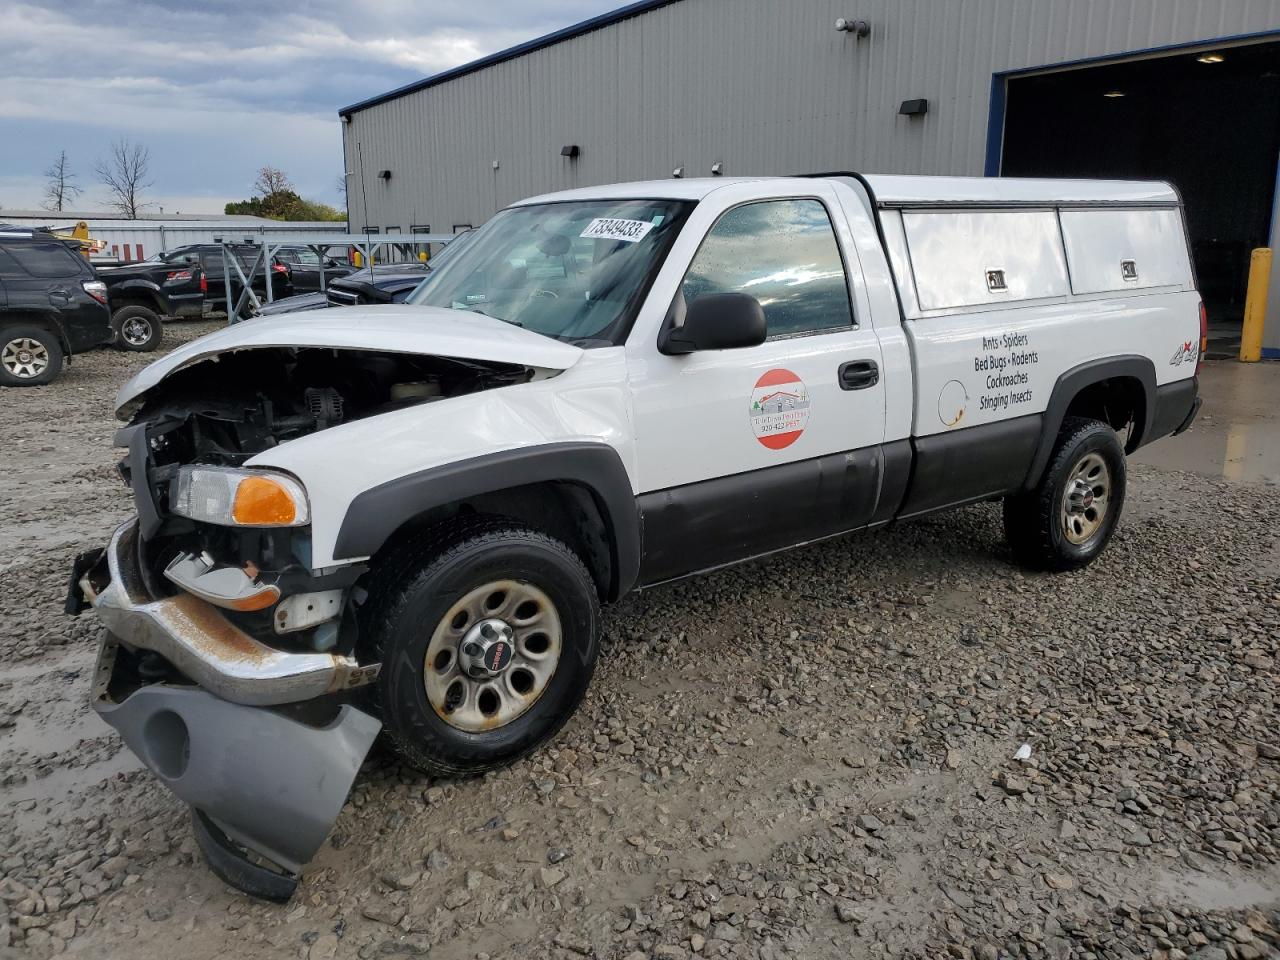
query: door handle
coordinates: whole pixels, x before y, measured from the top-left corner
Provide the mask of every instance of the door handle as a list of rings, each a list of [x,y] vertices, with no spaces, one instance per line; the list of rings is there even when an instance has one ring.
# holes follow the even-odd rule
[[[839,367],[839,383],[842,390],[854,390],[865,389],[876,385],[879,381],[879,372],[877,363],[873,360],[858,360],[846,362]]]

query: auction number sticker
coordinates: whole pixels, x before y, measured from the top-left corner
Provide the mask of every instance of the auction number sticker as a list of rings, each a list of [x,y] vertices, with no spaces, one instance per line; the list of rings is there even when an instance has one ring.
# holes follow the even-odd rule
[[[653,222],[613,218],[595,218],[579,236],[583,238],[612,240],[634,243],[643,239],[654,227]]]
[[[758,379],[752,392],[749,414],[753,434],[763,446],[775,450],[786,448],[800,438],[806,426],[810,410],[810,402],[804,382],[794,372],[781,368],[775,368],[768,371]]]

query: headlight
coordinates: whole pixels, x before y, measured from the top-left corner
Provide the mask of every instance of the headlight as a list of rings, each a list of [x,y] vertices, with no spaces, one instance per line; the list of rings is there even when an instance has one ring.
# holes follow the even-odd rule
[[[206,466],[187,466],[181,468],[171,488],[170,503],[172,512],[194,520],[229,526],[286,527],[305,525],[309,520],[309,507],[304,488],[294,479],[281,473]]]

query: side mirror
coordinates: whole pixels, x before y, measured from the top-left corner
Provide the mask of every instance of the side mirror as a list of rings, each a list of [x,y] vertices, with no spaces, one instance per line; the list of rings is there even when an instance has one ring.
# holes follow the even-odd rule
[[[659,348],[662,353],[669,355],[681,355],[697,351],[739,348],[759,345],[765,341],[767,332],[766,321],[762,306],[756,298],[741,292],[701,295],[688,306],[683,326],[667,328]]]

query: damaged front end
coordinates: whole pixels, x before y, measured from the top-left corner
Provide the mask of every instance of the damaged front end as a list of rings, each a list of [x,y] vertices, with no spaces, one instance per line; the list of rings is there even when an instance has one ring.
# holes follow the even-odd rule
[[[367,561],[360,559],[313,567],[308,495],[300,478],[248,465],[254,456],[307,435],[414,405],[525,381],[540,375],[536,368],[509,362],[330,346],[272,344],[166,359],[169,369],[156,376],[152,367],[121,392],[121,414],[130,418],[115,440],[125,453],[119,470],[132,491],[137,515],[118,529],[107,547],[76,558],[66,609],[74,615],[92,607],[107,629],[95,673],[91,705],[165,785],[192,808],[197,839],[213,870],[228,883],[257,896],[284,901],[293,893],[300,871],[321,846],[382,723],[366,708],[363,688],[377,679],[380,664],[366,658],[359,634]]]
[[[347,693],[377,678],[378,665],[361,665],[353,655],[271,647],[255,638],[210,601],[182,591],[155,591],[149,585],[147,549],[135,518],[122,526],[73,585],[72,602],[91,604],[108,630],[99,650],[91,695],[92,707],[171,791],[193,807],[199,842],[215,872],[232,885],[265,899],[286,900],[294,891],[299,871],[321,846],[381,725],[379,720],[350,703]]]

